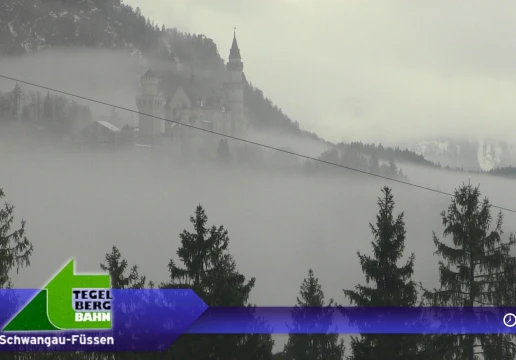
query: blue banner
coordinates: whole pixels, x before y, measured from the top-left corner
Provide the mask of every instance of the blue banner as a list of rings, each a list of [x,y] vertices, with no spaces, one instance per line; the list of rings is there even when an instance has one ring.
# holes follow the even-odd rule
[[[26,304],[32,304],[42,289],[20,290],[0,290],[0,325],[3,330],[0,334],[0,351],[139,351],[161,351],[169,348],[178,337],[184,334],[322,334],[328,333],[347,334],[367,333],[380,334],[430,334],[505,333],[516,334],[516,308],[430,308],[371,308],[349,307],[304,308],[292,307],[208,307],[192,290],[112,290],[112,328],[107,330],[65,330],[41,331],[42,317],[38,311],[32,310]],[[70,308],[73,303],[70,299]]]

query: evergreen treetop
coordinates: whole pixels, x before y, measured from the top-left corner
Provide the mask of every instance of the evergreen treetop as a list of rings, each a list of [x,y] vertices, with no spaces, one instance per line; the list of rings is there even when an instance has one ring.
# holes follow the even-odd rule
[[[125,275],[128,268],[128,263],[126,259],[123,259],[119,249],[113,245],[111,253],[105,254],[105,263],[100,264],[101,269],[109,274],[111,278],[111,287],[114,289],[139,289],[144,288],[146,281],[146,276],[140,276],[138,272],[138,266],[135,265],[129,269],[129,274]],[[152,288],[152,282],[150,284]]]
[[[360,306],[414,306],[418,300],[416,283],[410,279],[414,271],[414,263],[415,255],[412,253],[404,265],[398,267],[398,261],[402,258],[405,247],[405,232],[404,214],[400,213],[395,219],[393,212],[395,206],[391,189],[385,186],[382,190],[383,197],[378,200],[379,211],[376,218],[376,225],[369,224],[374,238],[372,242],[373,256],[363,255],[359,251],[358,255],[361,267],[366,279],[366,284],[375,283],[375,287],[369,286],[357,285],[354,290],[344,290],[345,294],[353,304]]]
[[[372,241],[373,255],[369,256],[358,253],[359,260],[364,273],[366,282],[370,286],[357,285],[354,290],[343,290],[351,303],[363,307],[408,307],[415,306],[418,300],[417,284],[411,279],[414,269],[415,254],[411,254],[405,265],[399,266],[398,262],[402,258],[405,247],[405,226],[402,212],[397,216],[393,215],[395,202],[390,188],[384,187],[382,191],[383,195],[378,201],[379,211],[376,218],[376,226],[370,224],[374,240]],[[351,344],[352,355],[348,358],[352,360],[399,359],[420,359],[421,336],[417,335],[395,335],[363,334],[360,338],[352,337]],[[350,318],[352,322],[357,321]]]
[[[444,227],[443,237],[451,237],[451,243],[446,243],[433,234],[434,243],[437,249],[435,253],[443,259],[439,262],[440,288],[424,293],[432,306],[450,306],[470,308],[477,306],[513,306],[516,286],[516,266],[515,259],[510,253],[516,241],[515,235],[510,235],[507,241],[502,240],[503,215],[501,211],[493,222],[490,203],[488,199],[481,200],[480,189],[469,184],[459,187],[455,192],[448,209],[441,214]],[[480,355],[484,360],[513,359],[516,355],[516,348],[511,335],[495,334],[470,334],[468,335],[446,335],[436,336],[434,340],[435,346],[445,359],[453,359],[457,358],[471,360],[479,359]]]
[[[182,266],[171,260],[168,266],[170,274],[170,282],[161,284],[161,288],[191,288],[210,306],[251,306],[248,302],[250,294],[255,282],[254,278],[247,280],[245,276],[238,272],[235,261],[228,250],[229,238],[227,230],[222,226],[207,226],[208,218],[202,206],[198,205],[195,211],[195,215],[190,218],[194,231],[190,232],[185,230],[180,234],[181,244],[177,253]],[[190,335],[183,337],[171,347],[168,353],[172,358],[213,359],[239,360],[243,358],[259,360],[269,360],[272,356],[272,348],[274,343],[270,335],[254,335]]]
[[[324,294],[318,278],[315,277],[311,268],[306,279],[304,279],[300,289],[300,295],[297,299],[297,304],[293,314],[293,324],[294,328],[300,328],[300,322],[306,323],[308,318],[313,319],[311,327],[318,330],[316,334],[290,334],[289,339],[283,351],[284,359],[293,360],[339,360],[343,359],[345,348],[343,340],[339,341],[338,334],[328,334],[332,325],[332,317],[334,309],[330,307],[334,304],[331,298],[325,308]],[[310,315],[306,314],[305,307],[320,307],[317,311],[317,316],[314,316],[314,309],[310,309]]]
[[[14,206],[6,202],[3,208],[0,208],[0,288],[10,288],[12,285],[10,273],[13,269],[19,270],[20,267],[30,266],[30,260],[33,250],[33,246],[26,236],[25,229],[25,221],[22,219],[20,228],[15,230],[11,230],[14,220]],[[0,188],[0,199],[5,198],[5,193]]]

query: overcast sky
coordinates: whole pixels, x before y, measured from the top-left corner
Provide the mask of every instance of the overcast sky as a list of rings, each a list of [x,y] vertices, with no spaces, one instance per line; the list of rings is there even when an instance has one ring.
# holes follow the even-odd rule
[[[458,0],[394,1],[342,0],[125,0],[130,6],[139,6],[144,14],[159,23],[185,31],[204,34],[215,40],[223,57],[227,58],[232,36],[232,29],[235,25],[247,77],[304,127],[332,140],[396,140],[400,138],[466,134],[471,137],[486,136],[505,138],[516,130],[516,23],[513,18],[516,8],[516,3],[510,1]]]

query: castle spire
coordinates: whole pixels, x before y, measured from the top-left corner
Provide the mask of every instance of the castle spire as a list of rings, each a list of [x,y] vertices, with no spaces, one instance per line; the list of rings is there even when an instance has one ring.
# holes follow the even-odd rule
[[[239,49],[236,38],[236,27],[234,27],[234,36],[231,49],[230,48],[230,52],[229,59],[237,60],[241,60],[240,52]]]
[[[151,67],[149,66],[147,71],[142,77],[142,79],[156,79],[156,76]]]
[[[243,64],[236,38],[236,28],[234,28],[234,34],[233,41],[229,56],[229,60],[226,66],[227,70],[226,74],[227,78],[226,85],[226,99],[229,112],[229,124],[230,132],[235,136],[245,136],[246,123],[244,116],[244,98],[243,100],[244,85]]]

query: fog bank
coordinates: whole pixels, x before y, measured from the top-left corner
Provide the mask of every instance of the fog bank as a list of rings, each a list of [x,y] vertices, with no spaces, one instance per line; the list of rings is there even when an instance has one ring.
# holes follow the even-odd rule
[[[117,245],[130,262],[139,265],[143,274],[157,282],[167,280],[167,261],[174,257],[179,244],[179,233],[184,229],[191,229],[189,218],[199,203],[205,207],[211,224],[222,224],[228,229],[231,240],[230,248],[236,259],[240,270],[248,277],[257,276],[257,284],[251,300],[261,305],[289,305],[294,303],[301,282],[310,267],[320,278],[327,296],[345,304],[341,289],[363,282],[356,251],[371,253],[369,222],[374,222],[377,209],[376,201],[384,182],[370,177],[341,177],[318,175],[308,176],[243,168],[221,169],[212,164],[182,166],[164,157],[155,157],[139,148],[127,152],[37,153],[4,153],[0,160],[0,177],[9,202],[16,206],[16,219],[27,219],[27,233],[36,247],[31,268],[23,271],[15,278],[17,286],[41,287],[66,258],[74,256],[81,271],[95,271],[112,245]],[[437,258],[433,257],[432,230],[442,234],[440,213],[449,203],[448,197],[392,182],[398,212],[405,211],[407,230],[407,253],[416,252],[416,279],[429,287],[437,285]],[[430,170],[404,168],[414,182],[452,192],[455,186],[468,181],[468,175]],[[472,183],[480,183],[484,194],[496,205],[510,206],[515,203],[514,181],[484,176],[471,179]],[[506,214],[505,233],[516,232],[513,214]]]

